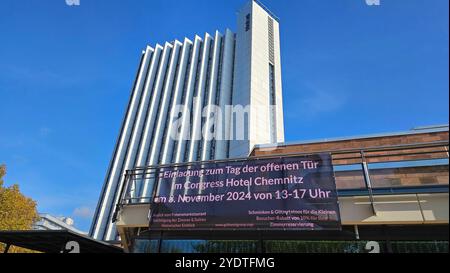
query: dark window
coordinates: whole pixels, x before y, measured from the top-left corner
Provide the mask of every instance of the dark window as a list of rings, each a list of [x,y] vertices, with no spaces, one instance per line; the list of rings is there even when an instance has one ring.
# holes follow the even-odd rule
[[[246,21],[245,28],[246,26],[246,31],[249,31],[250,29],[250,22],[251,16],[252,15],[248,14],[246,16]]]
[[[276,98],[275,77],[275,70],[273,65],[269,63],[269,74],[270,94],[270,118],[271,142],[274,143],[277,141],[277,130],[276,119],[277,121],[276,112]]]
[[[275,64],[275,59],[274,61],[275,56],[274,51],[274,23],[272,18],[268,17],[268,35],[269,41],[268,39],[269,45],[269,62],[273,64]]]

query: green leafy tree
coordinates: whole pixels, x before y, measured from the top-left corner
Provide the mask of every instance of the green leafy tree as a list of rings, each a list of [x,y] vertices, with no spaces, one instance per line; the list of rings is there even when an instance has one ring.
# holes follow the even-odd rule
[[[0,230],[30,230],[34,222],[39,219],[36,207],[37,205],[35,201],[23,195],[20,191],[18,185],[13,185],[5,188],[3,179],[6,173],[6,169],[5,165],[0,165]],[[30,252],[23,249],[15,247],[11,247],[9,252]],[[4,245],[0,244],[0,253],[3,253]]]

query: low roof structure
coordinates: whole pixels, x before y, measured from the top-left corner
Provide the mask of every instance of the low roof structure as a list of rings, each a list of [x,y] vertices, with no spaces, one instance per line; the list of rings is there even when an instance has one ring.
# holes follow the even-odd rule
[[[101,241],[95,240],[87,236],[79,234],[66,230],[32,230],[30,231],[0,231],[0,242],[6,244],[5,254],[9,251],[10,246],[16,246],[28,249],[45,253],[122,253],[123,249]]]

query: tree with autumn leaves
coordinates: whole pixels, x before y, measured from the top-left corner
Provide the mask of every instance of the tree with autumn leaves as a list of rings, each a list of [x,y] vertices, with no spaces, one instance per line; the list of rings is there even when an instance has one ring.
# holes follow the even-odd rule
[[[0,231],[5,230],[31,230],[33,223],[39,218],[36,207],[37,205],[35,201],[23,195],[20,191],[18,185],[14,185],[7,187],[4,184],[3,179],[6,173],[6,165],[0,165]],[[29,252],[13,246],[8,252]],[[5,246],[0,243],[0,252],[2,254]]]

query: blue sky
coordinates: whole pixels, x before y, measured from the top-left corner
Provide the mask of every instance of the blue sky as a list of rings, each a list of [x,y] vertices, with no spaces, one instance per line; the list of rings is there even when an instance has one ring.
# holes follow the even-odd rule
[[[81,6],[67,6],[64,0],[2,0],[0,5],[0,163],[8,164],[7,184],[18,183],[24,193],[37,201],[40,212],[74,217],[77,228],[88,230],[121,123],[139,60],[140,53],[146,44],[153,44],[228,28],[235,29],[235,13],[246,0],[148,0],[144,1],[100,0],[81,0]],[[281,40],[286,141],[305,140],[407,130],[417,126],[448,123],[449,97],[448,67],[449,53],[448,28],[448,0],[381,0],[381,6],[367,6],[363,0],[264,0],[265,4],[281,19]]]

